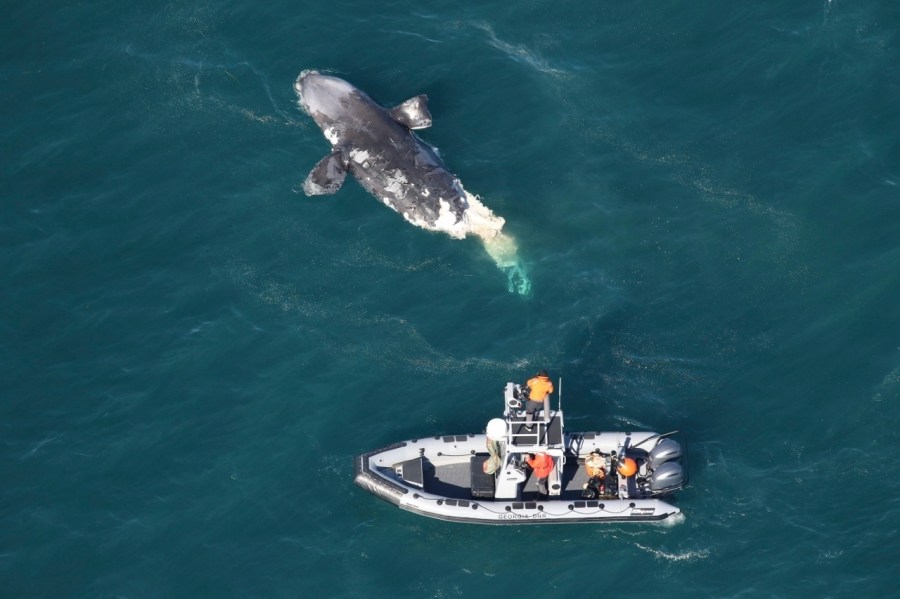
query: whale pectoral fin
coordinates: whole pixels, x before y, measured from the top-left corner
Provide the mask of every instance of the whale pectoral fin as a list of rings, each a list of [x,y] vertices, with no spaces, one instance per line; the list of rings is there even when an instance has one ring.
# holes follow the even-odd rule
[[[431,126],[432,122],[432,117],[428,108],[426,95],[422,94],[409,99],[389,111],[390,115],[394,120],[410,129],[423,129]]]
[[[308,175],[303,185],[303,189],[307,196],[320,195],[329,195],[338,191],[344,182],[347,171],[346,161],[339,150],[334,150],[332,153],[320,160]]]

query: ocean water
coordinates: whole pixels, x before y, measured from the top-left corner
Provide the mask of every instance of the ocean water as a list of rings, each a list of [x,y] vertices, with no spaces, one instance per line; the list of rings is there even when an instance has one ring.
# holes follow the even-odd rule
[[[895,595],[900,493],[900,5],[876,1],[671,2],[249,2],[57,2],[8,5],[1,25],[3,160],[0,164],[0,262],[5,276],[0,311],[0,597],[450,597],[545,596],[838,597]],[[666,525],[488,527],[440,522],[398,510],[353,486],[353,455],[403,439],[432,434],[478,432],[501,408],[501,389],[543,367],[561,378],[570,429],[682,431],[690,454],[691,485],[676,498],[685,517]],[[310,198],[297,191],[309,170],[330,148],[315,124],[298,107],[292,81],[309,67],[338,73],[387,106],[426,92],[435,124],[421,133],[472,193],[505,219],[532,284],[530,295],[517,295],[475,239],[458,240],[412,227],[349,180],[334,196]]]

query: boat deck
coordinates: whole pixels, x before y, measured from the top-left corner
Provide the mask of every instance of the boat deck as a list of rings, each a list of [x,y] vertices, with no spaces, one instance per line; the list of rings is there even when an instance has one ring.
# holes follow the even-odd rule
[[[558,415],[554,414],[551,418],[548,424],[541,423],[536,423],[532,431],[528,431],[525,427],[526,421],[524,415],[514,415],[509,418],[513,435],[513,444],[518,446],[535,445],[558,445],[562,443],[563,439],[562,423]]]
[[[456,499],[472,499],[470,466],[469,461],[426,468],[424,474],[424,489],[430,493]],[[581,500],[582,486],[588,479],[583,466],[573,457],[569,457],[563,469],[561,480],[563,488],[561,495],[552,499]],[[529,469],[522,493],[521,500],[526,501],[538,500],[538,495],[536,478]]]

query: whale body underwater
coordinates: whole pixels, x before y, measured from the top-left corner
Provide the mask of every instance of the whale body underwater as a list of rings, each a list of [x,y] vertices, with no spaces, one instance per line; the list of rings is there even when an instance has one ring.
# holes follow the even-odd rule
[[[515,240],[503,232],[504,219],[496,215],[475,196],[466,191],[457,177],[448,171],[434,148],[421,140],[412,131],[429,127],[432,121],[425,95],[418,95],[391,109],[384,108],[351,84],[340,78],[311,70],[300,73],[294,84],[300,106],[317,124],[332,147],[331,152],[316,164],[305,180],[303,188],[307,196],[333,194],[340,189],[348,172],[370,193],[414,225],[432,231],[441,231],[459,240],[470,234],[478,237],[497,266],[507,274],[509,290],[524,295],[530,293],[530,282],[518,257]]]

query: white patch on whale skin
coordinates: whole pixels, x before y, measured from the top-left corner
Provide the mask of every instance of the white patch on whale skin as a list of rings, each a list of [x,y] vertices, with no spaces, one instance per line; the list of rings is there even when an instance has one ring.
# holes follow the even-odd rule
[[[404,195],[404,189],[409,183],[404,172],[400,169],[396,169],[386,174],[386,182],[383,189],[393,195],[400,197]]]
[[[464,214],[464,219],[466,222],[467,230],[473,234],[484,239],[493,238],[500,234],[505,223],[503,218],[495,215],[492,211],[481,202],[479,197],[475,196],[464,190],[463,191],[467,199],[468,207]]]
[[[355,162],[364,166],[366,165],[366,161],[369,157],[368,151],[364,150],[356,149],[350,150],[350,158]]]
[[[323,133],[327,140],[334,146],[338,144],[339,140],[339,134],[336,128],[330,127],[331,128],[324,129]]]
[[[457,220],[456,214],[453,212],[451,204],[440,197],[439,202],[439,215],[434,224],[435,229],[446,233],[450,236],[457,239],[463,239],[468,231],[464,219]]]

